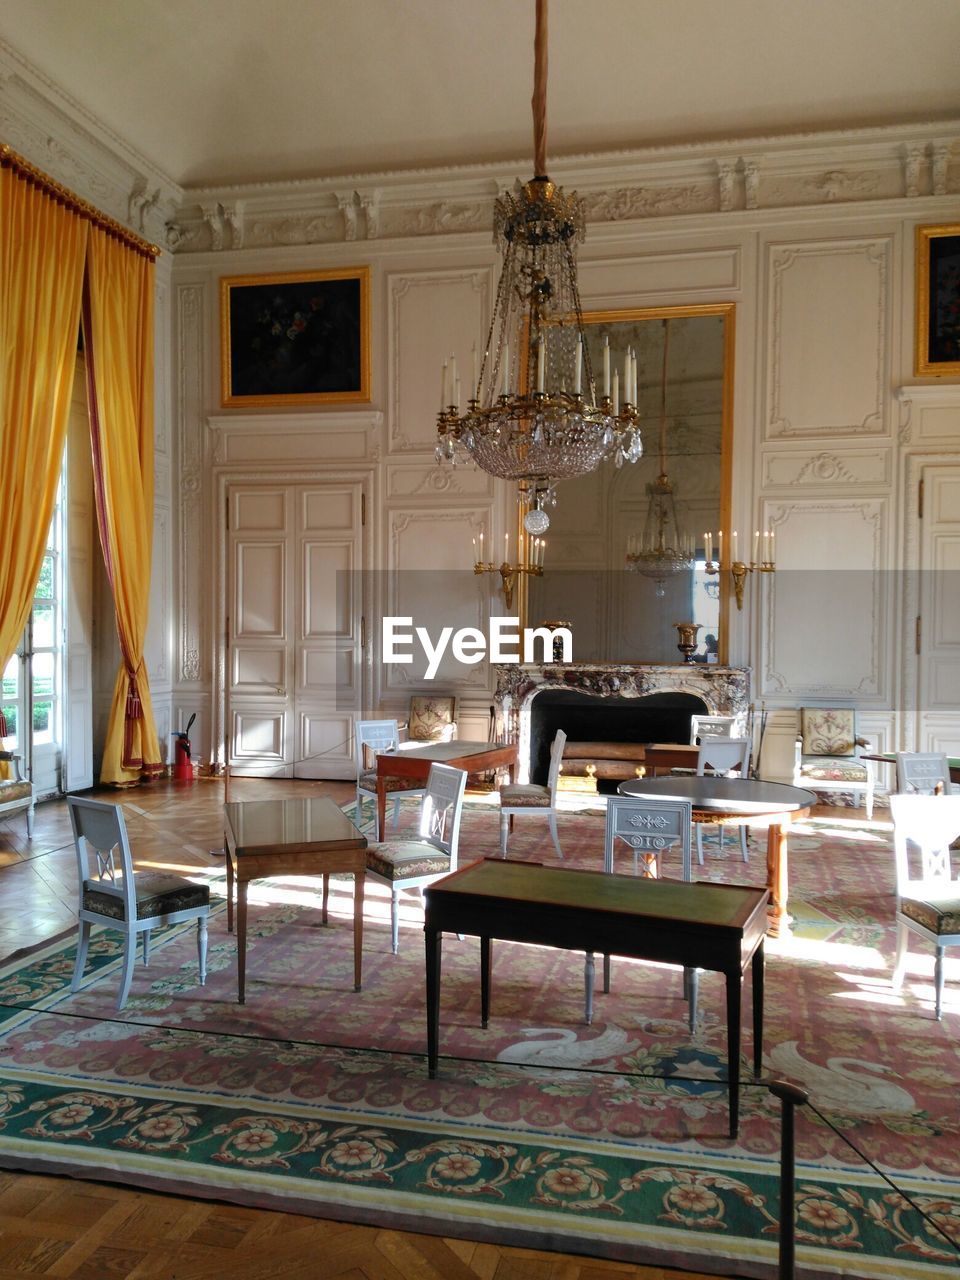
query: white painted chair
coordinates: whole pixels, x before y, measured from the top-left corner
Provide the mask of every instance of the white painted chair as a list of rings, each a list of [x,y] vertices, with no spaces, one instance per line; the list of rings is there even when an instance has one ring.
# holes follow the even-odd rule
[[[500,848],[502,857],[506,857],[509,831],[516,816],[523,815],[543,816],[547,818],[552,839],[559,858],[564,858],[558,837],[556,799],[566,733],[558,729],[551,746],[549,771],[547,784],[506,784],[499,789],[500,809]]]
[[[737,776],[745,778],[749,777],[750,738],[703,737],[700,744],[696,773],[700,776],[709,775],[727,777]],[[703,826],[708,825],[698,821],[696,825],[696,839],[698,863],[703,866]],[[739,828],[742,860],[749,861],[746,828],[745,824],[738,824]],[[723,837],[723,824],[719,824],[719,842],[722,849]]]
[[[960,945],[960,876],[954,878],[951,863],[951,844],[960,834],[960,795],[892,795],[890,800],[894,829],[897,894],[897,946],[892,988],[899,990],[902,985],[907,958],[908,935],[911,930],[935,946],[935,1018],[941,1021],[944,978],[944,952],[946,947]]]
[[[434,763],[431,767],[422,797],[418,839],[388,840],[370,844],[366,853],[367,875],[391,887],[391,942],[394,955],[399,952],[399,893],[406,888],[418,890],[456,869],[461,815],[467,775],[465,771]]]
[[[948,759],[945,753],[899,752],[896,756],[897,792],[901,794],[917,794],[922,795],[939,794],[950,795],[953,789],[950,777]]]
[[[129,994],[135,962],[138,935],[143,935],[143,965],[149,964],[150,934],[155,927],[196,919],[199,983],[205,985],[209,902],[209,885],[195,883],[170,873],[134,872],[122,806],[70,795],[66,797],[73,831],[79,878],[79,938],[71,990],[78,991],[83,976],[92,923],[122,931],[125,936],[121,984],[116,1009],[123,1009]]]
[[[692,806],[690,800],[670,799],[657,800],[623,796],[609,796],[607,802],[604,851],[604,873],[614,874],[616,852],[621,843],[633,852],[634,872],[650,878],[660,878],[660,858],[680,847],[680,878],[687,883],[692,880],[691,849]],[[695,1028],[697,1016],[698,976],[696,969],[685,969],[684,974],[684,993],[689,1002],[689,1022],[691,1033]],[[585,1020],[588,1025],[592,1022],[594,986],[594,956],[587,952],[584,977],[585,995]],[[610,992],[610,955],[603,956],[603,992]]]
[[[355,723],[357,777],[356,790],[356,817],[358,822],[363,821],[363,804],[365,799],[371,799],[374,807],[374,822],[376,818],[377,778],[376,757],[380,753],[399,749],[399,728],[397,720],[364,720]],[[408,779],[387,777],[385,781],[386,791],[394,799],[393,816],[394,827],[398,825],[400,801],[404,798],[423,796],[423,787],[411,787]]]
[[[863,794],[867,820],[872,819],[875,782],[874,762],[860,757],[860,748],[868,746],[867,740],[857,734],[855,708],[812,708],[804,707],[799,712],[799,733],[796,741],[793,785],[818,792],[845,792]]]
[[[736,729],[744,727],[737,716],[703,715],[693,714],[691,718],[690,733],[690,745],[698,745],[703,737],[726,737],[741,736]]]
[[[21,768],[21,755],[3,749],[0,753],[0,760],[11,764],[14,776],[10,779],[0,779],[0,820],[21,813],[25,816],[28,839],[32,839],[34,827],[34,809],[35,801],[32,783],[24,777]]]

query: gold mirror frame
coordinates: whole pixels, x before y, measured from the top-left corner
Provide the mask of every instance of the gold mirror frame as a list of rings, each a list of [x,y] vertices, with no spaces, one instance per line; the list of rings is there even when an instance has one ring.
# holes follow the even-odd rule
[[[732,302],[584,312],[583,319],[585,329],[593,325],[635,324],[642,322],[658,323],[666,319],[718,316],[723,319],[723,363],[721,393],[721,460],[719,529],[729,530],[731,525],[731,501],[733,465],[733,404],[736,304]],[[731,588],[728,574],[720,574],[718,656],[718,663],[723,666],[728,660],[728,631]],[[518,484],[518,509],[517,530],[519,563],[529,563],[529,538],[522,525],[527,509],[524,499],[525,483]],[[521,626],[529,625],[529,582],[527,574],[518,574],[517,609]],[[658,422],[648,418],[641,422],[645,454],[651,456],[657,449]],[[558,508],[564,502],[565,488],[562,482],[558,487]],[[546,536],[548,550],[544,573],[549,571],[549,530]],[[612,463],[603,463],[602,468],[612,472]],[[611,661],[623,661],[612,656]]]

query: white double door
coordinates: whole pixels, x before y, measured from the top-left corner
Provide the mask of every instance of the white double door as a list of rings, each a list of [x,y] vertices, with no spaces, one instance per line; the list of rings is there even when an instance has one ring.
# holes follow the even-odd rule
[[[238,774],[306,778],[351,778],[355,775],[353,745],[354,721],[360,715],[363,623],[360,577],[364,511],[363,481],[354,479],[303,484],[241,483],[228,486],[226,723],[229,766]]]

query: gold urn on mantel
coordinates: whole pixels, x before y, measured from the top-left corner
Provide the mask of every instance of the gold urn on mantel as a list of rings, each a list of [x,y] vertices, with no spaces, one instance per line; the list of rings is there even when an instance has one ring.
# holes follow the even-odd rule
[[[697,647],[697,633],[701,628],[701,624],[693,622],[679,622],[673,624],[678,632],[678,642],[677,647],[684,656],[684,663],[693,663],[693,654]]]

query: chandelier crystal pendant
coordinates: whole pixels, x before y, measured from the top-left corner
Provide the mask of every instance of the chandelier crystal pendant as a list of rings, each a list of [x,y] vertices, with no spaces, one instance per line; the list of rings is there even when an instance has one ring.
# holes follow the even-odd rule
[[[657,597],[665,596],[665,580],[693,567],[695,550],[692,536],[683,532],[678,516],[673,485],[667,473],[666,459],[667,379],[669,348],[669,320],[664,318],[659,441],[659,474],[656,480],[647,485],[649,503],[642,534],[629,537],[626,561],[627,568],[639,572],[657,583]]]
[[[568,196],[546,176],[547,0],[536,0],[534,119],[535,177],[494,202],[494,241],[504,260],[486,345],[466,412],[462,413],[455,357],[444,364],[436,453],[439,462],[455,464],[459,457],[472,458],[481,469],[501,479],[521,482],[521,491],[530,508],[523,522],[529,534],[542,534],[550,524],[545,508],[555,504],[557,482],[591,472],[611,457],[619,465],[640,459],[642,447],[637,410],[637,368],[633,352],[624,360],[623,375],[610,367],[609,349],[604,347],[602,377],[598,389],[585,338],[574,251],[586,231],[583,207],[575,192]]]

